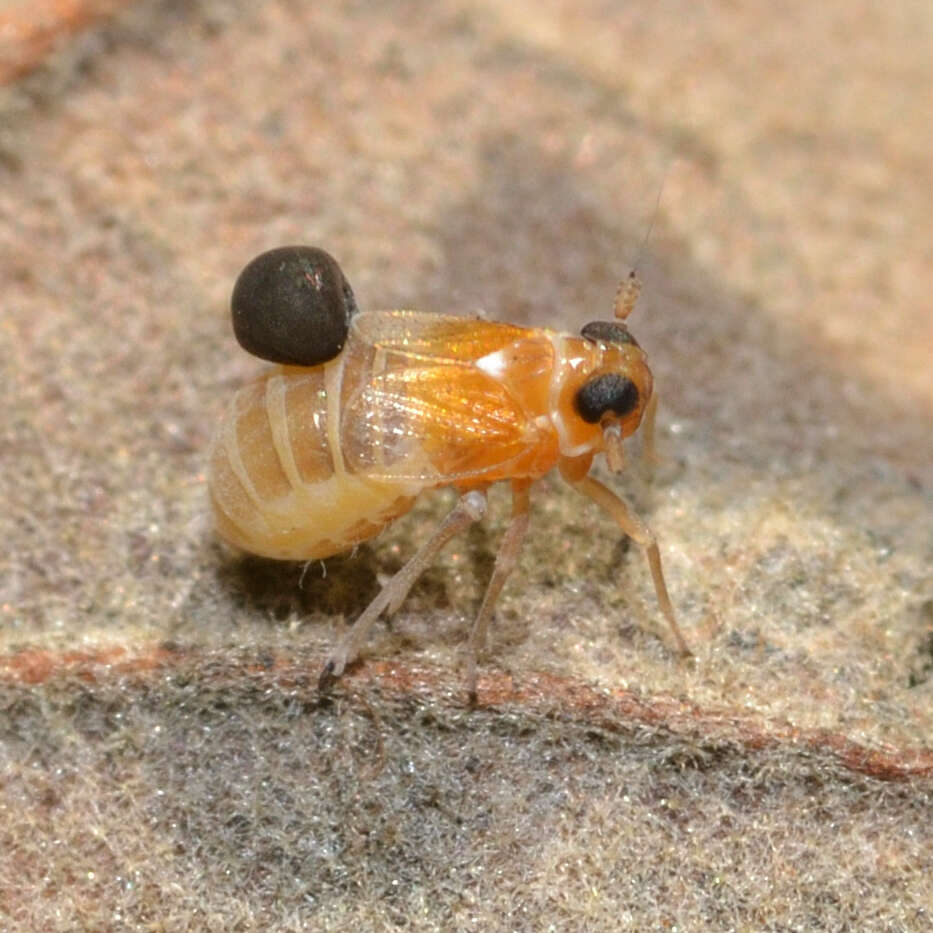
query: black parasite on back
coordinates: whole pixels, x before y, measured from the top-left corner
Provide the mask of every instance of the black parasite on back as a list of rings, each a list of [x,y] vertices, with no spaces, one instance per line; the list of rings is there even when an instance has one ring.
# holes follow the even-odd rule
[[[239,344],[252,355],[276,363],[303,366],[315,366],[335,358],[342,348],[346,339],[351,317],[358,311],[352,290],[335,259],[322,249],[306,246],[286,246],[264,252],[247,264],[235,282],[231,303],[234,332]]]

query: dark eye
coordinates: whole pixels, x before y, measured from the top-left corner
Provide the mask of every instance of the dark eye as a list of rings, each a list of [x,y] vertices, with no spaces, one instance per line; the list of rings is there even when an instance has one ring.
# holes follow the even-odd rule
[[[253,355],[272,362],[296,365],[313,366],[334,358],[342,348],[347,336],[350,319],[357,309],[353,294],[336,260],[323,250],[305,246],[289,246],[271,250],[256,257],[242,270],[234,287],[231,304],[234,331],[239,344]]]
[[[629,344],[639,346],[624,324],[618,322],[596,321],[587,324],[582,328],[581,335],[586,339],[592,342],[599,342],[608,344],[621,345]]]
[[[627,415],[637,407],[639,400],[638,390],[631,380],[617,373],[606,373],[594,377],[587,381],[578,391],[575,398],[576,409],[584,421],[591,424],[597,423],[606,413],[611,412],[619,416]]]

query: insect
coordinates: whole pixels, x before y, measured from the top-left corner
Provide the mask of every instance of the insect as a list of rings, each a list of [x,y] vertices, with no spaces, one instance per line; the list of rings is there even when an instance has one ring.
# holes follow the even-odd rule
[[[588,474],[595,457],[603,452],[613,472],[624,469],[623,440],[644,424],[651,432],[657,403],[646,356],[624,323],[639,290],[634,273],[619,287],[613,320],[588,323],[579,336],[443,314],[401,310],[359,312],[350,315],[346,339],[337,350],[313,346],[296,348],[291,330],[284,327],[284,346],[266,355],[290,358],[237,391],[217,431],[210,457],[209,486],[216,528],[222,538],[248,552],[275,559],[305,561],[332,556],[372,537],[411,508],[417,497],[428,490],[452,486],[460,495],[457,503],[433,534],[383,588],[348,631],[325,663],[318,686],[326,690],[355,658],[379,615],[395,613],[422,572],[456,534],[486,514],[488,486],[501,480],[511,483],[512,513],[467,644],[467,678],[471,698],[476,699],[476,658],[484,647],[496,600],[518,557],[528,525],[530,495],[534,482],[556,467],[565,481],[605,510],[645,553],[659,604],[681,652],[689,655],[665,585],[658,545],[649,527],[609,488]],[[346,306],[333,310],[341,320]]]

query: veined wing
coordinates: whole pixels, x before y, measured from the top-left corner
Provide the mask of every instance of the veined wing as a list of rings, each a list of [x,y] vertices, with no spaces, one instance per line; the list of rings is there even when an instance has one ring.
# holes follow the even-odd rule
[[[544,429],[535,421],[536,411],[529,409],[528,379],[547,385],[554,355],[550,340],[534,331],[510,325],[418,312],[368,312],[355,318],[344,352],[346,358],[341,406],[341,438],[347,468],[376,477],[445,482],[480,476],[508,465],[539,441]]]
[[[411,359],[417,358],[456,361],[475,361],[486,355],[532,334],[529,329],[509,324],[428,312],[405,310],[363,312],[352,319],[351,334],[364,343],[374,347],[403,352]]]

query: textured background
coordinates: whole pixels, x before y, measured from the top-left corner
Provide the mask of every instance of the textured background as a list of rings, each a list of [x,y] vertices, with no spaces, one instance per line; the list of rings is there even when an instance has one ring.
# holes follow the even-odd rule
[[[377,929],[928,929],[933,889],[933,590],[931,586],[933,163],[930,147],[933,15],[928,3],[812,5],[578,2],[210,2],[66,3],[0,3],[0,663],[0,915],[6,928]],[[697,658],[687,665],[673,656],[638,549],[621,546],[610,522],[550,478],[536,491],[530,543],[501,600],[477,712],[464,709],[458,652],[489,572],[508,497],[494,494],[492,519],[447,550],[330,702],[318,703],[313,686],[326,649],[450,506],[445,494],[430,498],[359,554],[308,568],[233,558],[213,542],[206,518],[203,465],[212,427],[235,385],[258,369],[231,338],[226,305],[235,274],[259,250],[294,241],[323,245],[339,258],[363,307],[422,307],[570,329],[608,313],[617,280],[636,262],[646,287],[630,325],[650,355],[662,397],[659,468],[650,482],[636,466],[619,484],[658,533],[673,598]]]

